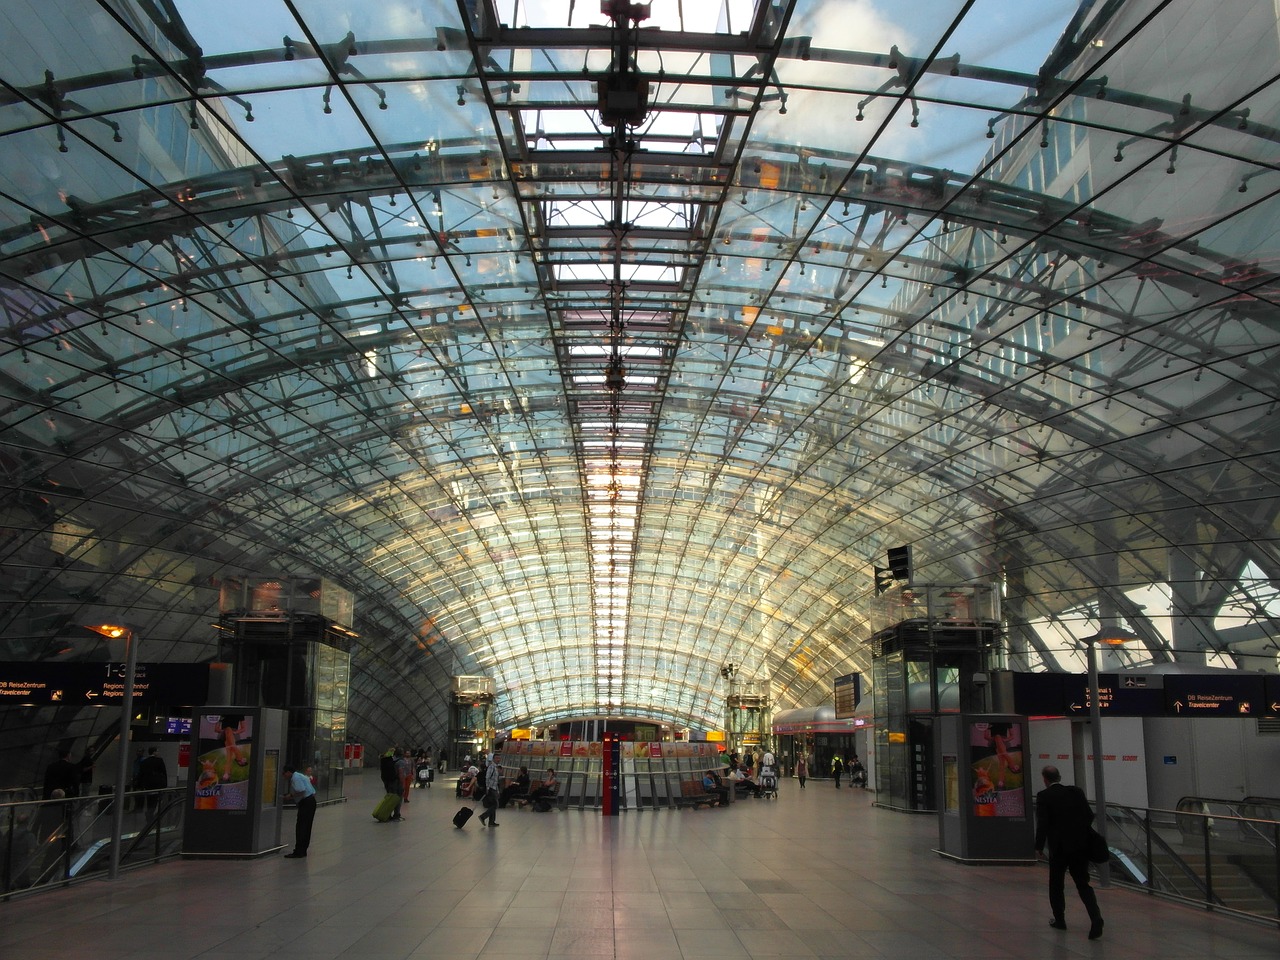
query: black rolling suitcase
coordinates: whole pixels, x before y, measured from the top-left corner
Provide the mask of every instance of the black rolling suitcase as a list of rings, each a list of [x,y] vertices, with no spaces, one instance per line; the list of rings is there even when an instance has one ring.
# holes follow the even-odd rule
[[[464,806],[453,816],[453,825],[457,828],[461,828],[466,824],[473,814],[473,808]]]

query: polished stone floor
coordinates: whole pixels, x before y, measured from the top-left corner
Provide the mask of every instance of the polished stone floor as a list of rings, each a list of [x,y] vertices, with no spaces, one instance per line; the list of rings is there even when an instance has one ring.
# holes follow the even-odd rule
[[[244,862],[176,861],[125,873],[118,881],[97,881],[0,904],[0,960],[259,958],[346,960],[629,958],[636,960],[715,960],[719,958],[1075,958],[1274,958],[1280,955],[1278,930],[1113,887],[1099,892],[1107,923],[1104,939],[1088,942],[1084,915],[1068,884],[1068,932],[1048,929],[1044,867],[973,867],[938,858],[935,819],[873,809],[868,793],[811,781],[806,791],[785,780],[778,800],[745,800],[726,810],[633,813],[606,819],[593,812],[502,810],[497,830],[471,823],[457,831],[449,820],[459,804],[448,781],[414,793],[402,823],[377,824],[368,813],[381,789],[373,777],[348,779],[349,803],[320,808],[310,858],[290,861],[279,856]]]

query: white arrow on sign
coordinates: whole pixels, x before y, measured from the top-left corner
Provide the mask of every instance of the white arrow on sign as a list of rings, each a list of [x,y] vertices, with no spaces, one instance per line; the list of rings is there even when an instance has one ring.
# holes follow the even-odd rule
[[[1183,706],[1183,702],[1179,700],[1174,702],[1175,710],[1180,713]]]

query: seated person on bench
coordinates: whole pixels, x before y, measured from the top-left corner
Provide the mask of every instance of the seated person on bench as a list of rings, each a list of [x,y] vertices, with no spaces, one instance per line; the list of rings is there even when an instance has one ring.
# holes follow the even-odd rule
[[[760,797],[760,788],[756,782],[748,778],[743,768],[739,768],[731,772],[730,778],[734,783],[735,794],[739,795],[750,792],[756,797]]]
[[[704,790],[707,794],[715,795],[718,799],[718,805],[726,807],[729,803],[729,788],[725,786],[718,773],[713,770],[706,770],[701,782]]]
[[[519,799],[528,796],[530,785],[530,780],[527,767],[521,766],[518,775],[514,780],[509,780],[502,789],[499,798],[499,807],[504,808],[514,799]]]
[[[538,786],[530,790],[526,800],[531,803],[541,800],[549,802],[554,798],[559,786],[554,769],[549,768]]]

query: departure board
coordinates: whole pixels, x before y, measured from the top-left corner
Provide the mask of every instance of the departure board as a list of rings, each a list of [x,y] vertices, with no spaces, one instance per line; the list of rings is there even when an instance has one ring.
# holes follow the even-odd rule
[[[835,715],[836,719],[854,718],[856,708],[860,701],[860,673],[847,674],[834,679],[834,703]]]

